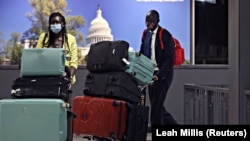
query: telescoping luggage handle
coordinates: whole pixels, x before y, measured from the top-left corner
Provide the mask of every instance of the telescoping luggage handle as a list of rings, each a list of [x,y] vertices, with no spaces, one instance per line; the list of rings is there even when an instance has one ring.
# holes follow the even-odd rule
[[[122,60],[128,67],[130,64],[130,62],[125,58],[123,58]],[[141,54],[137,52],[136,55],[138,56],[142,55]]]
[[[148,86],[146,85],[142,86],[139,86],[139,87],[141,90],[141,103],[140,101],[139,105],[144,106],[145,106],[146,100],[146,95],[148,88],[147,90]]]
[[[146,97],[146,93],[148,93],[148,86],[151,85],[153,85],[154,81],[153,79],[149,85],[140,85],[139,84],[139,88],[140,88],[142,93],[141,94],[141,100],[140,105],[145,106]]]
[[[130,64],[130,62],[125,58],[123,58],[122,60],[128,67]],[[153,80],[147,85],[153,85],[154,81]],[[141,53],[137,53],[138,57],[140,54]],[[135,75],[134,73],[133,75]],[[145,86],[147,86],[146,84]],[[141,88],[141,90],[142,90],[142,89]]]
[[[127,66],[130,65],[130,62],[125,58],[122,59],[122,60]],[[137,52],[136,55],[138,56],[142,55],[141,54]]]

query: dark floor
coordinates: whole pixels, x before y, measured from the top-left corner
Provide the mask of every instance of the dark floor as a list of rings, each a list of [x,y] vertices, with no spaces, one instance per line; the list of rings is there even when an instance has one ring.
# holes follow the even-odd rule
[[[90,139],[93,137],[89,136],[87,137],[89,138],[84,138],[84,137],[80,135],[78,136],[79,135],[74,135],[74,137],[73,141],[98,141],[94,139]],[[152,141],[151,134],[152,133],[148,133],[147,136],[147,140],[145,141]]]

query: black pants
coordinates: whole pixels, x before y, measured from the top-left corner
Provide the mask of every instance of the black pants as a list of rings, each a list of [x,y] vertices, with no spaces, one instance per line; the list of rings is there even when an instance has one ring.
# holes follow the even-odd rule
[[[151,112],[150,117],[151,123],[151,127],[155,125],[162,125],[173,124],[171,125],[177,124],[176,120],[173,117],[169,112],[165,109],[164,104],[167,94],[168,90],[171,85],[173,77],[173,71],[169,73],[166,78],[161,80],[155,81],[153,85],[149,86],[149,97],[151,105]]]

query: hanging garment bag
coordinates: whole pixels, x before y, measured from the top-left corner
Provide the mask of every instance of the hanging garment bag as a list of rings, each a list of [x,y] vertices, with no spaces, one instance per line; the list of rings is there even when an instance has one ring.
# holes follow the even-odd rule
[[[133,103],[139,103],[140,101],[140,95],[141,91],[137,84],[132,76],[124,72],[107,72],[105,73],[89,73],[86,78],[83,94],[84,92],[84,95],[95,96],[111,98],[114,98],[126,101]]]
[[[131,74],[136,80],[139,85],[147,85],[151,83],[154,71],[155,65],[155,63],[153,61],[142,54],[140,54],[136,52],[128,52],[128,60],[123,59],[125,63],[126,61],[127,67],[125,71],[125,72]]]
[[[91,135],[102,138],[111,139],[122,139],[125,132],[126,124],[127,112],[127,108],[126,103],[127,102],[118,100],[105,98],[86,96],[75,96],[72,109],[75,114],[76,114],[76,118],[74,119],[73,132],[78,135],[83,134]]]
[[[69,79],[65,77],[55,76],[42,76],[38,77],[20,77],[14,80],[12,87],[11,94],[14,98],[59,98],[65,100],[65,102],[69,102],[70,96],[70,95],[72,92],[69,88],[70,81]]]
[[[94,44],[91,44],[90,49],[87,56],[87,69],[91,72],[95,72],[114,71],[124,71],[126,66],[126,65],[122,60],[123,58],[127,59],[128,57],[128,53],[129,43],[125,41],[121,40],[117,41],[104,41],[98,42]]]

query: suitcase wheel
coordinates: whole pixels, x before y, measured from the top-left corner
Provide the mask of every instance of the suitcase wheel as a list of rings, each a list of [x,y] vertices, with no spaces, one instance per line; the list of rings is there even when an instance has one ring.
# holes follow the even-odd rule
[[[118,107],[120,104],[120,102],[116,101],[114,101],[113,104],[114,107]]]
[[[116,138],[115,134],[112,132],[111,131],[110,136],[111,138],[115,140]]]
[[[124,135],[122,138],[122,141],[128,141],[128,137]]]

